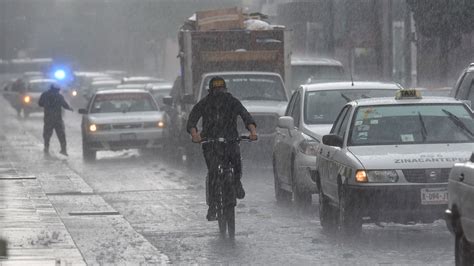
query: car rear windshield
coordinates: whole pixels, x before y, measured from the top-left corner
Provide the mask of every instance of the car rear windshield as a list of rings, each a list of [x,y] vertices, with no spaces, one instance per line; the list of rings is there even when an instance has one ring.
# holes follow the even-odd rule
[[[302,84],[306,84],[314,82],[318,80],[341,80],[345,79],[343,66],[336,66],[314,65],[302,65],[300,66],[292,66],[292,71],[293,89]]]
[[[233,96],[242,101],[249,100],[281,101],[287,101],[286,93],[282,81],[278,76],[270,75],[234,75],[230,76],[223,75],[227,87],[227,91],[231,93]],[[206,90],[212,76],[205,78],[204,84]],[[202,97],[208,95],[203,90]]]
[[[474,142],[474,122],[471,112],[462,104],[405,104],[399,105],[364,106],[357,108],[351,126],[348,145],[387,145],[433,143],[453,143]]]
[[[358,99],[363,98],[386,97],[393,97],[395,94],[395,90],[383,89],[344,89],[340,90],[309,91],[305,95],[304,118],[305,124],[332,124],[336,119],[339,112],[346,103]]]
[[[157,111],[158,109],[150,94],[144,93],[123,93],[119,94],[98,94],[95,98],[93,103],[91,107],[91,113],[99,113],[138,112]]]

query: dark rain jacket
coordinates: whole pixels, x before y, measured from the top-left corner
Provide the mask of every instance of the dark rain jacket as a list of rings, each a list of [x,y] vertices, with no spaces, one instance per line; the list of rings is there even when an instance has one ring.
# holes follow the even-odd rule
[[[237,98],[233,97],[230,93],[220,93],[214,94],[210,93],[196,104],[193,108],[189,116],[187,124],[187,130],[190,134],[192,128],[197,128],[197,124],[200,118],[202,118],[202,129],[201,136],[209,138],[219,138],[221,137],[229,140],[239,137],[237,126],[237,117],[240,116],[243,120],[247,128],[251,124],[256,125],[255,121],[246,109]]]
[[[47,91],[42,93],[38,102],[39,106],[44,107],[44,118],[45,122],[57,122],[62,121],[62,107],[69,110],[73,110],[72,109],[61,94],[60,94],[58,90],[50,89]]]

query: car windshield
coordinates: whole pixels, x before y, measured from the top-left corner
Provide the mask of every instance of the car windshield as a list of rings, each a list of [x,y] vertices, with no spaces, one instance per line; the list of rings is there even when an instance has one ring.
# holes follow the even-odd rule
[[[312,83],[318,80],[344,80],[344,72],[342,66],[308,65],[302,65],[300,66],[292,66],[292,72],[293,88],[295,88],[302,84]]]
[[[387,97],[391,97],[395,94],[395,90],[383,89],[353,89],[347,90],[336,90],[310,91],[306,92],[304,111],[304,120],[306,124],[332,124],[335,120],[339,112],[346,103],[350,101],[362,98]]]
[[[44,92],[48,90],[49,90],[50,86],[51,86],[52,82],[34,82],[36,83],[31,83],[30,82],[28,91],[31,92]]]
[[[222,75],[226,83],[227,89],[233,96],[242,101],[249,100],[283,101],[287,101],[287,97],[285,91],[282,81],[278,76],[270,75],[234,75],[230,76]],[[204,80],[204,85],[207,89],[207,85],[212,77],[210,76]],[[207,93],[202,93],[203,98]]]
[[[433,143],[451,143],[474,142],[474,122],[471,112],[462,104],[405,104],[401,105],[364,106],[357,108],[351,127],[349,138],[349,145],[389,145],[410,144]]]
[[[157,106],[152,99],[151,95],[144,93],[118,93],[116,94],[100,94],[96,96],[93,103],[91,107],[91,113],[101,113],[134,112],[141,112],[154,111],[158,110]]]

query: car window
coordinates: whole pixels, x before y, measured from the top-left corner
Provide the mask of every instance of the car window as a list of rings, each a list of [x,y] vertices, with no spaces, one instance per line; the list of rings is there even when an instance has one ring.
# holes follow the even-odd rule
[[[113,113],[124,112],[122,113],[131,112],[141,112],[154,111],[158,110],[157,106],[150,95],[145,93],[119,93],[115,94],[100,94],[95,97],[94,101],[91,106],[91,113]]]
[[[287,108],[285,112],[285,116],[290,116],[290,112],[291,112],[294,105],[295,99],[296,101],[297,92],[295,92],[291,97],[289,104],[288,102]]]
[[[336,133],[340,127],[346,115],[349,108],[350,107],[346,106],[339,112],[339,114],[330,132],[331,133]]]
[[[226,83],[227,91],[230,92],[233,96],[242,101],[249,100],[282,101],[287,101],[287,97],[284,86],[280,77],[273,75],[221,75],[224,79]],[[203,84],[208,84],[212,76],[207,76]],[[202,93],[201,98],[205,97],[205,93]]]
[[[350,145],[391,145],[433,143],[453,143],[474,142],[474,123],[472,115],[469,109],[464,104],[406,104],[402,105],[364,106],[357,109],[351,126]]]
[[[395,90],[385,89],[342,89],[340,90],[330,90],[310,91],[306,92],[304,112],[304,120],[305,124],[332,124],[335,120],[338,113],[347,102],[362,98],[385,97],[393,97],[395,94]]]
[[[343,117],[342,118],[339,128],[336,128],[335,134],[336,134],[342,138],[344,138],[347,130],[347,126],[350,118],[351,108],[352,107],[348,106],[346,107],[346,111]]]
[[[463,75],[462,79],[460,81],[459,87],[455,97],[459,99],[468,99],[468,97],[470,93],[470,88],[473,80],[474,72],[467,72],[467,73]]]
[[[474,104],[474,79],[470,81],[470,85],[468,91],[469,91],[468,95],[467,100],[470,100],[471,102],[471,107],[473,102]]]
[[[297,127],[299,127],[300,118],[301,110],[301,93],[299,92],[298,91],[295,100],[294,105],[291,112],[291,116],[293,117],[294,121],[294,125]]]

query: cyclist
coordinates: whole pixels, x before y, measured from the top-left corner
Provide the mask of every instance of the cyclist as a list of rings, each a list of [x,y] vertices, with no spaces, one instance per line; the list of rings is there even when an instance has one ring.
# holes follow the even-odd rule
[[[249,138],[252,140],[257,140],[256,124],[253,118],[239,100],[227,92],[226,85],[224,79],[220,77],[213,77],[209,83],[208,95],[197,103],[193,108],[189,116],[187,127],[187,131],[191,134],[193,142],[200,143],[203,138],[222,138],[228,141],[225,145],[234,170],[236,193],[237,199],[244,199],[245,193],[241,181],[242,172],[239,142],[230,140],[236,140],[239,136],[237,128],[237,115],[242,118],[246,127],[250,132]],[[217,175],[217,165],[218,161],[215,157],[211,143],[205,143],[202,146],[204,156],[208,170],[208,178],[207,183],[209,191],[208,203],[209,207],[207,215],[207,219],[210,221],[216,220],[216,202],[215,190],[213,185]],[[200,118],[202,118],[202,132],[198,132],[197,125]]]

